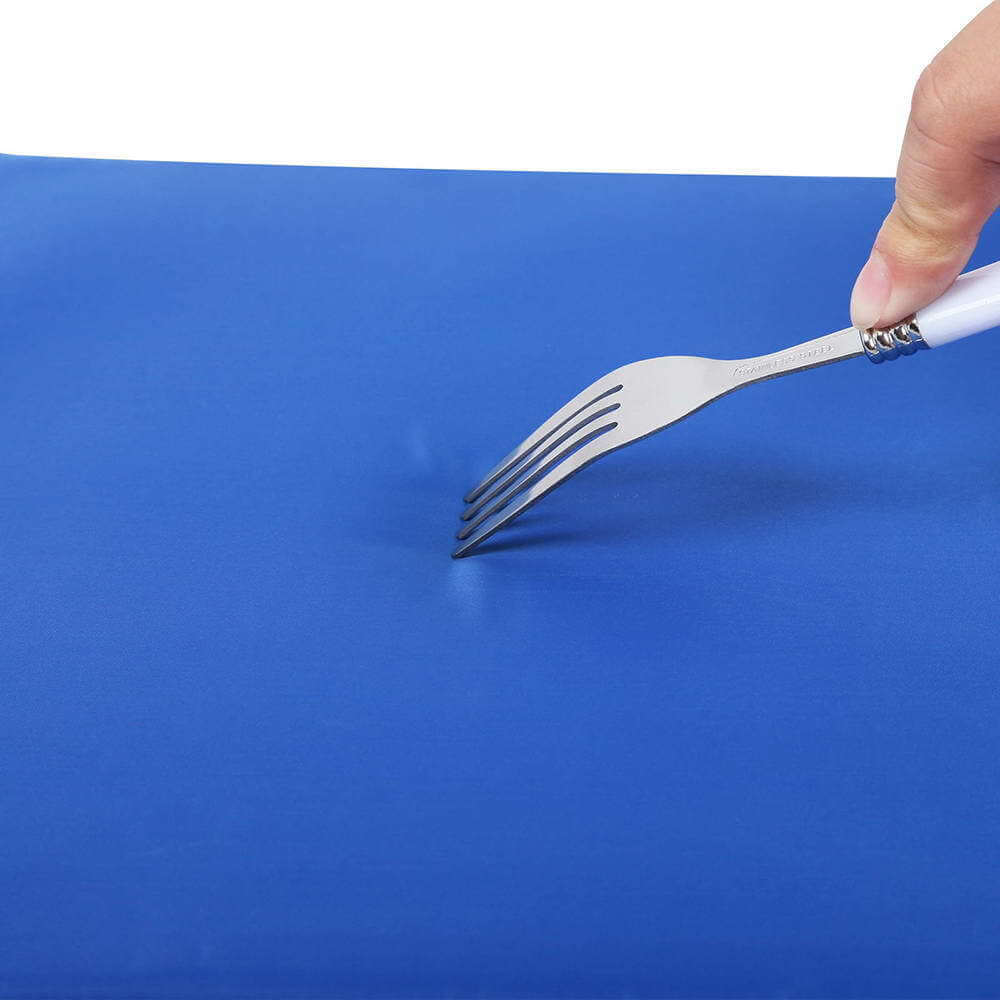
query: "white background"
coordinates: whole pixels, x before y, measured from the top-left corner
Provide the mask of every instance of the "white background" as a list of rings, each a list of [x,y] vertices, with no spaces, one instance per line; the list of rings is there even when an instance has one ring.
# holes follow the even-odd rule
[[[913,83],[924,64],[985,4],[985,0],[775,0],[662,2],[558,0],[294,2],[52,2],[48,0],[6,0],[0,11],[0,152],[166,159],[463,168],[880,175],[893,173]]]

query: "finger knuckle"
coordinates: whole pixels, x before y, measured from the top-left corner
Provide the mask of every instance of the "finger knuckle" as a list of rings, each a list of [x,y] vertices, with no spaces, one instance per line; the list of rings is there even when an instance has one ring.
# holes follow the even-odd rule
[[[957,219],[946,209],[918,202],[896,202],[885,224],[879,239],[897,259],[909,265],[932,264],[953,258],[966,250],[970,240],[963,220]]]

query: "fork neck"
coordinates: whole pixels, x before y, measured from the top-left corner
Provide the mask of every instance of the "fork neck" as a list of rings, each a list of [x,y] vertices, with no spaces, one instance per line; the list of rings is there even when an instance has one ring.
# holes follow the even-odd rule
[[[865,353],[859,331],[852,327],[826,335],[774,353],[726,363],[732,365],[731,374],[736,385],[741,386],[817,367],[846,359],[860,356]]]

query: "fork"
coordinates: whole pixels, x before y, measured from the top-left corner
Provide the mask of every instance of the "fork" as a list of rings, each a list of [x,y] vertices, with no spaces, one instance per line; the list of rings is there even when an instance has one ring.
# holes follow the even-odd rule
[[[961,275],[940,298],[904,322],[889,328],[860,330],[850,327],[778,352],[744,360],[722,360],[685,356],[653,358],[625,365],[596,380],[546,420],[466,494],[458,547],[452,553],[455,558],[463,557],[591,462],[670,426],[726,394],[755,383],[863,355],[878,363],[966,337],[1000,324],[1000,266],[1000,262]]]

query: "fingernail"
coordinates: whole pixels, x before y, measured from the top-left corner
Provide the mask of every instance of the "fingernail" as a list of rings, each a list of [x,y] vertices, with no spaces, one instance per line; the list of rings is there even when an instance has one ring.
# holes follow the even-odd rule
[[[851,315],[853,325],[861,330],[877,324],[889,301],[892,289],[891,276],[885,258],[878,249],[873,249],[869,258],[856,280],[851,299]]]

